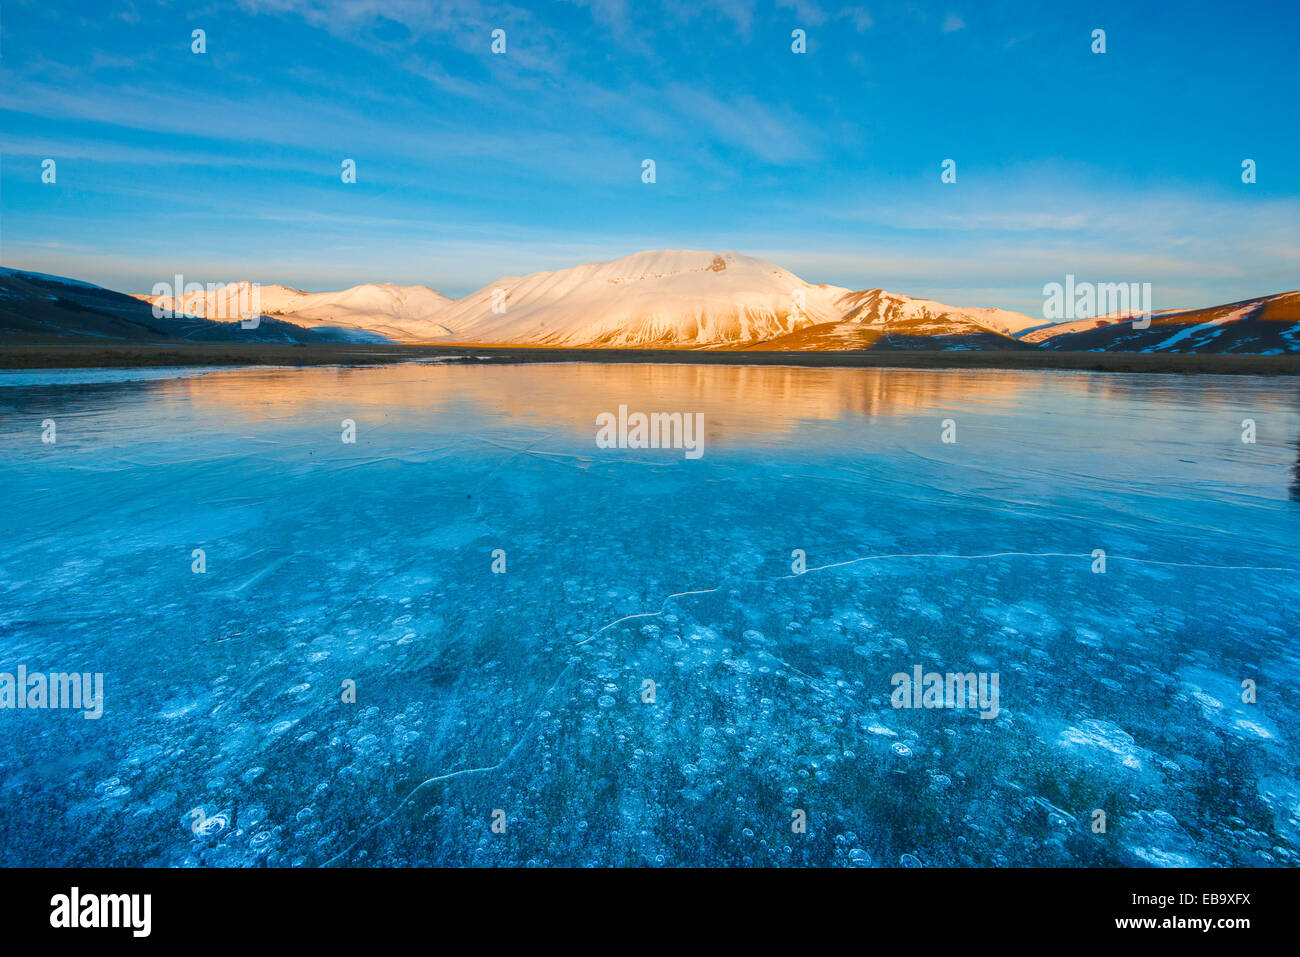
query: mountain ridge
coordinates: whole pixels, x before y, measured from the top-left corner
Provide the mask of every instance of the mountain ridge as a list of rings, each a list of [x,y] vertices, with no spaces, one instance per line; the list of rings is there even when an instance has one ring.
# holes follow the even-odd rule
[[[314,293],[281,284],[257,285],[262,333],[240,327],[238,307],[254,285],[246,281],[201,289],[181,296],[116,293],[88,283],[8,267],[0,268],[0,332],[123,338],[161,337],[305,341],[383,341],[445,345],[514,345],[568,348],[651,348],[828,351],[875,349],[1043,349],[1081,351],[1225,351],[1246,354],[1300,353],[1300,292],[1279,293],[1220,306],[1157,311],[1147,328],[1116,315],[1053,322],[997,307],[954,306],[876,288],[861,290],[808,282],[777,264],[735,252],[662,249],[521,276],[504,276],[456,300],[427,286],[367,283],[334,292]],[[29,322],[15,300],[45,318]],[[148,315],[123,304],[137,301]],[[93,321],[87,315],[98,310],[106,315]]]

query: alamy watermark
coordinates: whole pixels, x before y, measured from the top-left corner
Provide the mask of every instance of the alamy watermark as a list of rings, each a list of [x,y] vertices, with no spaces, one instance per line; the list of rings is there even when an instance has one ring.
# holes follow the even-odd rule
[[[82,893],[79,887],[73,886],[67,894],[56,894],[51,899],[50,927],[58,929],[97,928],[128,928],[136,938],[148,937],[151,932],[151,895],[147,893],[115,894]]]
[[[175,274],[173,282],[160,282],[153,285],[151,294],[154,299],[153,318],[174,318],[178,315],[190,315],[218,321],[240,321],[242,329],[256,329],[260,324],[261,311],[260,284],[243,281],[231,284],[186,282],[182,274]],[[184,311],[184,299],[191,296],[199,296],[193,303],[193,312]]]
[[[595,446],[604,449],[659,449],[663,448],[684,449],[686,459],[700,459],[704,450],[704,413],[628,412],[627,405],[619,405],[617,414],[603,411],[596,418]]]
[[[15,675],[7,672],[0,673],[0,709],[65,709],[82,710],[84,719],[98,720],[103,715],[103,689],[104,677],[102,673],[58,673],[28,672],[26,665],[19,665]]]
[[[982,720],[996,718],[999,712],[999,673],[974,672],[960,673],[924,672],[921,664],[916,664],[910,674],[906,672],[895,673],[891,678],[892,687],[891,704],[896,709],[924,708],[929,709],[977,709]]]
[[[1060,321],[1114,316],[1118,319],[1132,319],[1134,329],[1145,329],[1150,326],[1152,313],[1152,286],[1151,282],[1109,283],[1077,282],[1073,274],[1066,274],[1065,283],[1049,282],[1043,286],[1044,305],[1043,318],[1050,321]]]

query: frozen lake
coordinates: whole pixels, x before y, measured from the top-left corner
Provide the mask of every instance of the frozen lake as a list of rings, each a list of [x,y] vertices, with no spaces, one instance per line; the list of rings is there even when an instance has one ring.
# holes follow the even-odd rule
[[[46,707],[0,709],[0,865],[22,865],[1228,865],[1300,864],[1300,382],[1283,378],[577,364],[523,366],[420,364],[365,368],[0,372],[0,672],[102,674],[102,716]],[[598,447],[596,420],[619,410],[702,414],[701,451]],[[997,716],[967,708],[895,707],[895,674],[996,675]]]

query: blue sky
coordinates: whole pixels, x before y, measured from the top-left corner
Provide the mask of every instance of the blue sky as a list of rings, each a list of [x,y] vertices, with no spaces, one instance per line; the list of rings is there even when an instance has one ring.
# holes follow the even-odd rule
[[[1300,287],[1299,3],[1270,0],[1245,7],[1222,3],[948,3],[694,2],[418,3],[407,0],[301,0],[196,4],[109,0],[80,4],[3,0],[0,24],[0,262],[140,292],[180,272],[189,280],[281,282],[319,292],[369,281],[426,284],[457,297],[498,278],[657,248],[731,249],[768,258],[810,281],[886,289],[955,303],[1040,311],[1043,285],[1072,273],[1081,280],[1152,282],[1155,308],[1216,303]],[[357,183],[340,182],[342,159],[357,161]],[[42,159],[57,161],[57,183],[41,183]],[[1242,159],[1256,160],[1258,182],[1241,183]],[[957,161],[957,183],[939,181],[944,159]],[[806,30],[808,53],[791,52],[793,29]],[[206,30],[207,53],[191,53],[192,30]],[[1091,53],[1092,30],[1105,29],[1107,53]],[[506,54],[491,53],[491,32],[506,30]],[[640,181],[644,158],[656,160],[657,183]]]

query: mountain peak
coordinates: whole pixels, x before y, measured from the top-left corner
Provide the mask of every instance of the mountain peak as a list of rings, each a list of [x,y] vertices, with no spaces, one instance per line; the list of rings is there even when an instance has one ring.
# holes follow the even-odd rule
[[[646,250],[617,259],[517,277],[505,277],[452,304],[439,319],[458,341],[547,344],[556,346],[659,347],[669,348],[751,343],[840,317],[834,301],[849,290],[831,286],[814,286],[770,262],[731,251],[663,250]]]

